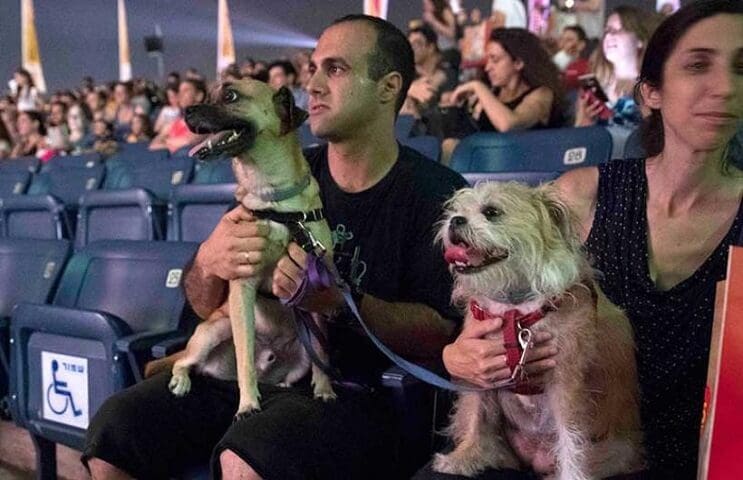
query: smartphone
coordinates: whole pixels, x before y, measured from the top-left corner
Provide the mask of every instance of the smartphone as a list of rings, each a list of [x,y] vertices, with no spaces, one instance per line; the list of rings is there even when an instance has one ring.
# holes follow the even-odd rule
[[[593,73],[585,74],[578,77],[578,81],[581,89],[597,100],[601,101],[604,105],[604,107],[599,115],[602,120],[607,120],[612,117],[613,113],[607,104],[609,101],[608,97],[604,91]]]

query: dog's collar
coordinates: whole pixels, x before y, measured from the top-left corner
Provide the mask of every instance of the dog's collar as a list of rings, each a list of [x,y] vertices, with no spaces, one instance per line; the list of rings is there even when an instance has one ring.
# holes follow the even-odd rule
[[[278,189],[264,193],[259,193],[258,196],[262,201],[269,202],[279,202],[293,197],[297,195],[310,185],[311,179],[310,175],[308,172],[297,184],[285,189]]]
[[[476,301],[472,300],[469,305],[470,312],[475,320],[482,320],[500,318],[504,321],[502,327],[507,364],[512,373],[519,363],[523,352],[519,339],[519,332],[532,326],[545,317],[547,313],[556,310],[559,300],[549,301],[536,310],[525,314],[516,308],[494,316],[481,307]],[[541,386],[531,384],[525,379],[516,380],[515,385],[508,387],[510,391],[519,394],[529,395],[543,393]]]
[[[322,207],[308,212],[300,211],[281,212],[274,210],[267,209],[265,210],[253,210],[252,212],[255,217],[259,219],[265,219],[284,224],[311,222],[319,221],[325,219],[324,211]]]

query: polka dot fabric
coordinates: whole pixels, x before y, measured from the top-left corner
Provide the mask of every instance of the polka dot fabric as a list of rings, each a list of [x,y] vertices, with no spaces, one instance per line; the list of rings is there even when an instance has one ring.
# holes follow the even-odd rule
[[[648,263],[646,207],[647,189],[644,159],[613,161],[599,167],[599,183],[595,218],[586,246],[599,273],[599,283],[610,299],[626,311],[634,328],[637,351],[638,370],[642,399],[642,417],[648,461],[654,478],[696,478],[699,434],[712,324],[716,282],[725,277],[728,248],[740,235],[742,214],[740,209],[729,232],[711,255],[693,275],[667,291],[657,290],[649,275]]]

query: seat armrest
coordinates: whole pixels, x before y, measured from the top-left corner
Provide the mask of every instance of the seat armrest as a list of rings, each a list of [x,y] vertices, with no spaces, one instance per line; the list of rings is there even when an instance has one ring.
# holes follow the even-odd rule
[[[183,335],[166,339],[152,346],[151,354],[153,358],[163,358],[175,352],[182,350],[186,345],[190,337]]]
[[[23,331],[44,331],[44,332],[89,339],[100,340],[112,346],[114,345],[117,339],[130,333],[130,329],[124,321],[113,315],[103,312],[88,310],[81,310],[58,306],[20,302],[13,312],[11,322],[12,337],[17,340],[17,336],[24,335]]]
[[[181,336],[182,332],[170,330],[171,331],[151,332],[141,332],[127,336],[116,341],[116,349],[126,355],[136,383],[144,379],[143,373],[145,363],[152,358],[151,352],[153,346],[174,336]]]

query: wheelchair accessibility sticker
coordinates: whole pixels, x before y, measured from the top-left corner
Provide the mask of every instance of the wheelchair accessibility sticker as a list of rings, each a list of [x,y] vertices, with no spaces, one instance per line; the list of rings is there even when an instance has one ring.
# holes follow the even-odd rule
[[[89,419],[88,396],[88,359],[49,352],[41,352],[42,372],[43,405],[42,414],[43,418],[49,420],[84,429],[88,427]]]

